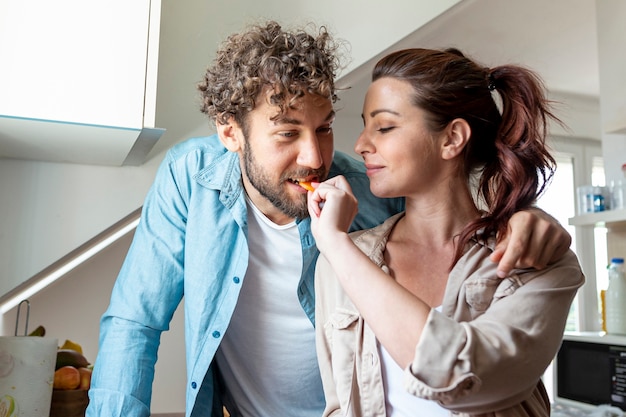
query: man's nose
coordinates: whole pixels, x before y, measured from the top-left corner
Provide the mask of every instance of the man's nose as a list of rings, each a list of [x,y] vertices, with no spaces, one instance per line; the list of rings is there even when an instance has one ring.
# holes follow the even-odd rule
[[[320,168],[323,164],[323,160],[320,147],[320,142],[315,134],[309,134],[302,140],[298,155],[297,161],[298,165],[307,167],[315,169]]]

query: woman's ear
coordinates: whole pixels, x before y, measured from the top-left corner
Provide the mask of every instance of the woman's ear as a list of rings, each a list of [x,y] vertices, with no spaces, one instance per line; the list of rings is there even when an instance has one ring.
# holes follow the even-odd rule
[[[446,136],[442,148],[442,159],[452,159],[461,154],[464,148],[468,142],[471,135],[471,128],[465,119],[458,118],[451,121],[448,125],[445,131]]]
[[[222,143],[229,151],[234,152],[238,152],[243,149],[242,146],[243,136],[242,131],[238,123],[234,121],[234,117],[230,117],[226,123],[216,122],[217,131],[219,138]]]

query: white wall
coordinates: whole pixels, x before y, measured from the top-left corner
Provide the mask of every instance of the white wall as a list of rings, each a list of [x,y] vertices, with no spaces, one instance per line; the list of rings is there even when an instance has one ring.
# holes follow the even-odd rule
[[[0,201],[0,263],[2,267],[0,286],[0,294],[4,293],[77,247],[142,205],[145,194],[153,178],[155,167],[158,162],[157,158],[141,167],[113,167],[78,165],[0,159],[0,189],[3,195]]]
[[[626,41],[626,2],[618,0],[596,0],[598,25],[601,113],[602,125],[606,126],[621,119],[621,126],[626,129],[626,54],[624,54],[624,45]],[[626,163],[626,133],[618,134],[603,132],[602,140],[603,146],[603,156],[607,181],[622,178],[621,165]]]
[[[626,163],[626,76],[626,55],[623,47],[626,42],[626,2],[618,0],[596,0],[598,27],[601,119],[603,128],[602,143],[605,174],[607,181],[622,178],[621,165]],[[607,254],[609,259],[613,257],[626,257],[626,225],[622,223],[607,224]],[[606,127],[615,123],[617,120],[621,128],[621,133],[610,133]]]
[[[551,93],[549,99],[555,102],[554,109],[557,116],[563,123],[565,127],[555,123],[550,124],[550,132],[552,136],[585,138],[600,141],[602,136],[600,116],[600,102],[598,98],[594,97],[557,93]]]

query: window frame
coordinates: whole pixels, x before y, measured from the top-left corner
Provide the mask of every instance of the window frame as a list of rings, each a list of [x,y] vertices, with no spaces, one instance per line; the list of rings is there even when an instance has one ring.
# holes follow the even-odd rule
[[[575,301],[577,305],[577,331],[601,331],[601,323],[599,315],[597,282],[596,277],[596,265],[595,236],[593,227],[574,226],[575,238],[575,247],[572,248],[577,255],[587,281],[579,290]],[[593,139],[552,136],[549,140],[553,153],[569,157],[572,161],[574,172],[574,191],[580,186],[592,184],[592,170],[594,166],[594,158],[603,157],[601,142]],[[576,205],[576,196],[573,197]]]

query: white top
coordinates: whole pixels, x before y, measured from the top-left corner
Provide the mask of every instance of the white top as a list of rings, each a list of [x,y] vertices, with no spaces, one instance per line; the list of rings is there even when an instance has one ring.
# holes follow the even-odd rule
[[[276,225],[260,212],[252,203],[248,201],[248,230],[250,253],[249,265],[231,322],[216,355],[217,360],[228,390],[242,416],[269,417],[283,416],[320,417],[324,407],[323,392],[315,350],[315,330],[298,301],[297,288],[302,271],[302,257],[299,233],[295,222],[284,225]]]
[[[420,416],[431,417],[444,416],[448,417],[450,412],[437,404],[437,402],[421,398],[408,393],[404,385],[405,372],[393,359],[385,348],[378,341],[378,347],[382,369],[383,384],[385,393],[385,404],[387,417],[415,417]],[[435,309],[441,312],[441,305]]]

